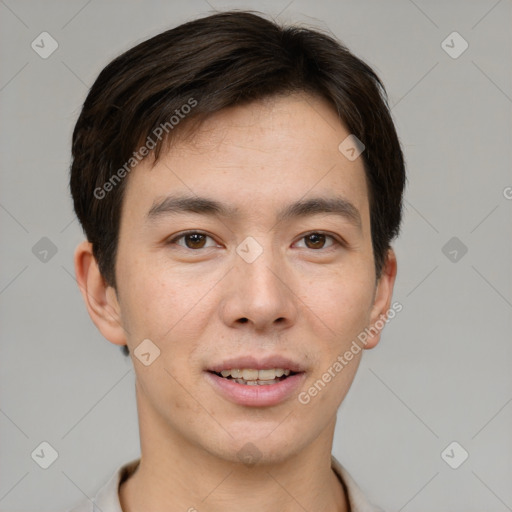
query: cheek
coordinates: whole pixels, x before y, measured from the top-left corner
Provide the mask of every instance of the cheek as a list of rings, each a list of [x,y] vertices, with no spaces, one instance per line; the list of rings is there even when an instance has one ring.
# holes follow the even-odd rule
[[[336,346],[340,348],[340,344],[350,343],[353,336],[358,334],[369,322],[374,290],[374,277],[371,270],[348,268],[338,272],[306,279],[300,287],[300,302],[305,305],[305,312],[316,317],[316,321],[327,335],[329,339]]]
[[[220,279],[215,275],[196,276],[190,273],[177,271],[168,265],[163,265],[154,261],[149,265],[141,259],[134,258],[121,267],[125,273],[118,273],[123,276],[122,289],[122,309],[123,323],[128,333],[128,337],[134,347],[144,339],[149,337],[160,349],[164,359],[185,362],[186,356],[194,351],[203,331],[211,317],[211,306],[209,292]]]
[[[136,381],[142,400],[137,401],[143,409],[142,415],[148,418],[152,417],[156,422],[155,412],[159,420],[163,418],[173,431],[185,433],[195,439],[196,444],[201,444],[201,438],[211,434],[213,430],[218,429],[217,435],[223,435],[224,430],[219,428],[213,419],[214,411],[209,411],[208,404],[199,399],[194,399],[188,390],[193,390],[194,383],[186,373],[180,372],[181,363],[160,357],[150,366],[146,367],[137,364],[136,372],[137,376]],[[205,424],[209,427],[209,432],[205,434]]]
[[[183,294],[178,282],[173,282],[162,274],[161,265],[156,265],[147,258],[140,258],[133,254],[120,260],[118,264],[119,274],[122,279],[120,286],[124,300],[122,307],[126,314],[127,320],[134,325],[135,330],[145,329],[151,329],[153,334],[161,336],[158,327],[165,328],[161,324],[164,320],[170,329],[174,317],[180,314],[181,303],[177,298]]]

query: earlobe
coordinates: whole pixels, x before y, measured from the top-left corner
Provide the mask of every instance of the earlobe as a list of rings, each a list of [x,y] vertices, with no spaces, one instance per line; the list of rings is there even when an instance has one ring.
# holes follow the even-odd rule
[[[370,316],[370,324],[367,330],[368,337],[364,348],[369,349],[374,348],[380,340],[381,332],[386,323],[387,316],[390,309],[394,285],[397,272],[397,264],[395,252],[390,248],[387,253],[387,257],[383,267],[382,272],[377,284],[375,292],[374,300]]]
[[[104,337],[114,344],[122,345],[126,345],[126,336],[121,321],[120,309],[114,289],[106,283],[100,272],[92,251],[92,245],[89,241],[84,241],[77,246],[75,251],[74,260],[76,279],[91,319]]]

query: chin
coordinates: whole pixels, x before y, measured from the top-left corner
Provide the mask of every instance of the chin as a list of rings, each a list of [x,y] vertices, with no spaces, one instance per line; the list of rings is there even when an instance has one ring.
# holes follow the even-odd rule
[[[263,429],[261,424],[252,425],[242,430],[238,429],[244,425],[238,425],[237,429],[228,429],[233,437],[228,439],[228,445],[223,446],[215,455],[230,462],[241,463],[249,466],[258,465],[274,465],[282,463],[302,450],[307,443],[307,439],[300,438],[296,433],[292,432],[281,423],[270,422]]]

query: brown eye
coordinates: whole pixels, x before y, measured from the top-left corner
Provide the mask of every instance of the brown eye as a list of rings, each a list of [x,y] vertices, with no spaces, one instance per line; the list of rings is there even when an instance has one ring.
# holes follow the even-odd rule
[[[188,248],[195,249],[203,248],[205,243],[206,237],[205,235],[199,234],[190,234],[192,235],[187,235],[184,237],[185,243]]]
[[[305,240],[305,247],[309,249],[317,250],[330,248],[332,246],[336,243],[339,243],[332,236],[328,235],[318,232],[314,232],[306,235],[301,238],[300,241]]]
[[[306,245],[310,248],[315,249],[322,248],[325,243],[326,237],[325,235],[317,233],[315,233],[305,237],[305,240],[307,240]]]
[[[189,232],[187,233],[183,233],[169,241],[170,245],[174,244],[187,249],[196,249],[196,250],[215,246],[215,243],[206,246],[208,239],[213,240],[210,236],[200,232]]]

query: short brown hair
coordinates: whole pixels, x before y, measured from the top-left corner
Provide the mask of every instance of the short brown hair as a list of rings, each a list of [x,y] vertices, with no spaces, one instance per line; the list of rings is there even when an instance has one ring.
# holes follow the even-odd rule
[[[301,91],[317,95],[328,100],[347,129],[364,144],[363,160],[368,184],[372,238],[376,275],[380,276],[390,242],[398,234],[402,211],[402,196],[405,183],[405,165],[400,145],[390,113],[384,87],[374,71],[335,39],[316,30],[291,26],[282,27],[251,11],[228,11],[197,19],[152,37],[122,54],[104,68],[89,91],[73,133],[70,185],[75,211],[90,242],[101,273],[107,283],[116,287],[115,264],[125,177],[141,157],[138,148],[145,147],[157,160],[163,143],[168,144],[182,127],[169,119],[186,117],[184,125],[201,120],[225,108],[288,92]],[[165,135],[156,137],[159,127],[167,127]],[[183,105],[193,105],[186,113]]]

